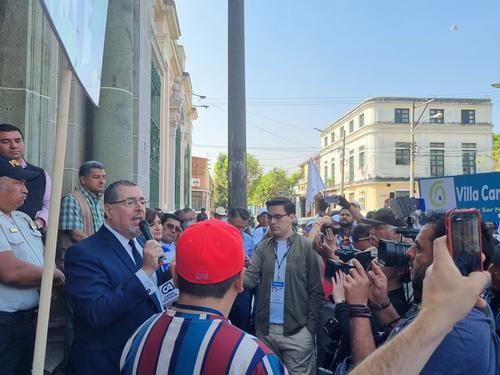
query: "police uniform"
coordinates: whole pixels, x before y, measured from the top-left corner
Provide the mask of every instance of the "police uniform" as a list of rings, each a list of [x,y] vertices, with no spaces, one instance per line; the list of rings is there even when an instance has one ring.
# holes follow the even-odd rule
[[[12,251],[18,259],[38,267],[43,267],[43,246],[41,234],[34,223],[29,216],[19,211],[13,211],[10,216],[0,211],[0,252],[8,251]],[[38,287],[26,288],[17,288],[0,283],[0,312],[5,312],[9,313],[30,310],[38,306],[39,298],[39,294]]]
[[[38,287],[17,287],[0,282],[0,373],[5,374],[25,374],[30,373],[35,339],[37,310],[39,299]],[[7,213],[0,210],[0,254],[10,250],[18,260],[31,264],[36,267],[43,267],[43,252],[44,252],[41,233],[37,230],[37,226],[28,215],[19,211],[14,211]],[[33,172],[22,172],[18,163],[13,160],[6,160],[0,157],[0,176],[5,176],[20,180],[27,180],[33,177]]]

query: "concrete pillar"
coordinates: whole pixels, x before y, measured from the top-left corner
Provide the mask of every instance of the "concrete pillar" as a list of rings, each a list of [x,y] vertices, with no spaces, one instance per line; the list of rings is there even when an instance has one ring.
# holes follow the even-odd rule
[[[26,150],[26,159],[51,171],[53,157],[50,146],[50,140],[55,138],[55,129],[49,125],[49,107],[51,100],[49,92],[50,67],[51,59],[51,47],[55,40],[47,20],[40,5],[38,0],[1,0],[0,6],[0,118],[2,122],[11,123],[21,128],[25,134]]]
[[[134,4],[133,60],[133,122],[134,126],[133,133],[133,146],[134,154],[133,177],[134,181],[140,186],[145,197],[149,198],[150,188],[150,132],[151,110],[151,66],[152,62],[151,51],[151,37],[152,7],[151,0],[133,0]]]
[[[92,158],[103,162],[106,168],[108,182],[110,183],[119,179],[133,179],[134,163],[134,127],[133,120],[134,116],[133,93],[133,44],[134,22],[133,18],[134,0],[109,0],[101,84],[101,88],[99,108],[95,108],[93,112],[92,140],[91,151]]]

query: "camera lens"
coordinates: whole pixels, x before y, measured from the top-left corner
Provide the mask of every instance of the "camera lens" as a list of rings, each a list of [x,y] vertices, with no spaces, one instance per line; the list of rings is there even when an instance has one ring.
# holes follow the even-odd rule
[[[394,241],[383,240],[379,240],[378,253],[378,259],[383,266],[388,267],[407,266],[409,262],[407,255],[408,250],[411,245],[405,243]]]

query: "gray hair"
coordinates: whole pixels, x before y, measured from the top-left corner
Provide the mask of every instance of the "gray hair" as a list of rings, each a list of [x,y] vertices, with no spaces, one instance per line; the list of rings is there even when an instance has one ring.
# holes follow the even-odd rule
[[[118,199],[118,191],[119,187],[124,186],[137,186],[137,184],[128,180],[119,180],[112,183],[108,186],[104,192],[104,203],[106,203],[110,204],[116,202]]]

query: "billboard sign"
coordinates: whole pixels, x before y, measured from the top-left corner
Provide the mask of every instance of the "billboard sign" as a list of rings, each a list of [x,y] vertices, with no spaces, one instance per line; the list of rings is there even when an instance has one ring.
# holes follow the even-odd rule
[[[94,104],[98,105],[99,101],[104,43],[108,5],[108,0],[40,0],[42,7],[63,50],[73,71],[87,94]]]
[[[444,211],[456,208],[461,209],[472,208],[476,208],[480,210],[484,221],[500,222],[500,172],[493,172],[491,173],[484,173],[443,177],[420,179],[419,184],[420,195],[425,201],[426,209]]]

